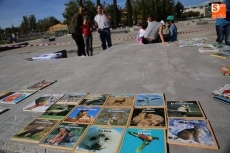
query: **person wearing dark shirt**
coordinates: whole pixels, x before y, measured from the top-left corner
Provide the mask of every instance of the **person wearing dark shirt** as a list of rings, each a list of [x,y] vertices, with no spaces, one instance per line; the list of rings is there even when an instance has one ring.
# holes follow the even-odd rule
[[[84,43],[84,42],[82,34],[83,18],[83,17],[86,13],[87,12],[85,7],[81,6],[79,8],[78,14],[77,12],[72,18],[71,21],[69,28],[69,33],[72,34],[72,38],[74,39],[76,43],[78,48],[77,52],[78,56],[85,56]]]

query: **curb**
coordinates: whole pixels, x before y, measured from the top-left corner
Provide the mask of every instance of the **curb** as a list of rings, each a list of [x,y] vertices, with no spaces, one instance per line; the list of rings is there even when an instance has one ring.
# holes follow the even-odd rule
[[[5,46],[0,46],[0,48],[9,48],[7,47],[14,48],[29,47],[36,47],[34,46],[40,47],[44,46],[59,45],[64,45],[74,43],[72,42],[67,42],[65,43],[59,43],[49,44],[51,43],[47,44],[39,44],[25,45],[19,45]]]

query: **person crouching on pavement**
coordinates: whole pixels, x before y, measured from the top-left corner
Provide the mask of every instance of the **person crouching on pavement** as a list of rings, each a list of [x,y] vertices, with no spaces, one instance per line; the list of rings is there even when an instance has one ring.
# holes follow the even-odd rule
[[[175,17],[173,15],[169,15],[171,16],[168,16],[166,20],[168,21],[169,34],[167,36],[167,41],[172,42],[172,41],[176,41],[177,39],[177,28],[175,24],[174,23]]]

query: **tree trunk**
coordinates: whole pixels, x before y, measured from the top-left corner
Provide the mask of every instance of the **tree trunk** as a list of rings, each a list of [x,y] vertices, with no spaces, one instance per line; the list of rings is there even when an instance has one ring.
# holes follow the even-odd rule
[[[145,1],[143,0],[142,1],[141,5],[142,3],[142,24],[145,20],[146,22],[146,18],[145,5]]]
[[[133,26],[132,13],[132,8],[130,0],[127,0],[127,14],[128,26],[132,27]]]
[[[117,0],[113,0],[113,9],[114,13],[114,17],[113,21],[114,19],[114,25],[116,29],[118,25],[117,21],[118,21],[117,15],[118,17],[117,6]]]

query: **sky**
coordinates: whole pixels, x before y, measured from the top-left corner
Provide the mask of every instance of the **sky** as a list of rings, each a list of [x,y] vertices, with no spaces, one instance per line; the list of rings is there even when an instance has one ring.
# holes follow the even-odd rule
[[[34,14],[37,20],[52,16],[56,17],[59,20],[64,20],[62,13],[63,13],[65,9],[65,5],[64,4],[69,2],[69,0],[0,0],[0,27],[3,29],[7,27],[11,27],[13,24],[15,27],[19,26],[22,20],[22,16],[27,15],[25,16]],[[193,1],[187,0],[180,0],[181,3],[186,6],[187,5],[199,4],[206,1],[208,0],[191,0]],[[117,0],[117,4],[122,7],[124,7],[125,3],[126,0]],[[106,2],[107,4],[111,4],[114,0],[105,0]],[[96,3],[96,0],[92,0],[92,2]],[[104,0],[101,0],[101,4],[104,1]]]

